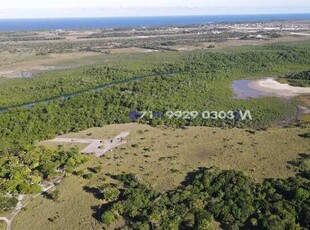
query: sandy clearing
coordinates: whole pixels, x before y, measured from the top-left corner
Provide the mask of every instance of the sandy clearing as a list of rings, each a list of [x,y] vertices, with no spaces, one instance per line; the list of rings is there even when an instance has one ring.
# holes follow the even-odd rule
[[[251,82],[248,86],[253,89],[269,93],[271,93],[276,96],[289,98],[297,96],[304,94],[310,94],[310,87],[295,87],[288,84],[283,84],[279,82],[272,78],[268,78],[266,79],[262,79]]]
[[[73,143],[80,143],[85,144],[83,143],[90,144],[92,143],[97,140],[93,139],[86,139],[70,138],[56,138],[50,141],[54,142],[58,142]]]
[[[83,144],[90,144],[82,150],[81,153],[93,154],[97,157],[100,157],[109,151],[112,151],[113,149],[114,148],[127,143],[127,142],[122,140],[130,134],[131,133],[127,131],[121,133],[112,139],[110,140],[90,139],[69,138],[56,138],[49,141],[54,142],[74,143]]]
[[[299,33],[293,32],[289,34],[293,35],[306,36],[310,36],[310,34],[306,33]]]

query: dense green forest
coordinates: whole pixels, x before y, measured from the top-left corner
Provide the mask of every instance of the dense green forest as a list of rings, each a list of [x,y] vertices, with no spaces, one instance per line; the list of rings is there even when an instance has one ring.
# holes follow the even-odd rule
[[[176,73],[191,74],[190,81],[205,81],[218,80],[222,77],[233,79],[242,75],[247,78],[255,76],[260,73],[285,73],[292,70],[309,67],[310,48],[306,44],[302,47],[296,46],[278,46],[274,45],[250,49],[227,51],[210,52],[204,51],[180,52],[169,52],[150,54],[139,54],[122,57],[117,56],[108,64],[98,66],[48,72],[36,77],[24,79],[10,79],[0,85],[0,108],[18,105],[42,100],[69,94],[80,91],[90,90],[102,85],[127,79],[146,76],[166,76],[172,73]]]
[[[152,118],[146,117],[140,121],[154,126],[163,125],[176,127],[197,126],[237,127],[263,129],[274,123],[278,123],[295,115],[295,106],[278,98],[260,98],[245,100],[237,100],[232,98],[231,84],[234,79],[259,77],[309,69],[310,61],[310,45],[270,45],[256,48],[213,52],[197,51],[180,53],[174,52],[132,56],[123,62],[117,61],[111,64],[51,72],[29,79],[12,79],[0,84],[0,107],[6,107],[53,98],[50,102],[37,104],[30,108],[19,107],[6,110],[0,114],[0,210],[5,211],[17,203],[16,197],[5,196],[6,194],[37,193],[41,191],[39,183],[42,179],[48,179],[58,175],[57,168],[71,172],[86,160],[74,149],[67,151],[62,149],[54,150],[33,146],[40,140],[49,139],[61,134],[80,131],[92,127],[100,127],[107,124],[124,123],[130,122],[129,111],[159,111],[163,113],[170,111],[197,111],[202,112],[206,110],[225,111],[250,110],[254,120],[238,121],[227,120],[184,119]],[[137,229],[189,229],[211,229],[215,219],[226,229],[310,229],[309,188],[309,155],[293,163],[300,169],[300,175],[287,179],[267,180],[259,184],[254,183],[250,178],[240,172],[219,170],[214,168],[200,170],[190,174],[184,183],[176,190],[160,193],[140,182],[139,177],[132,175],[121,175],[114,178],[123,182],[123,185],[110,185],[100,187],[108,204],[103,207],[102,222],[107,226],[122,216],[130,228]],[[94,91],[96,87],[118,81],[104,90]],[[79,92],[79,94],[65,99],[56,97]],[[137,81],[119,82],[137,77],[143,77]],[[298,74],[303,77],[307,74]]]
[[[81,156],[81,154],[75,149],[68,150],[66,151],[62,149],[53,150],[42,147],[34,147],[28,146],[15,153],[9,152],[1,152],[0,163],[0,194],[35,194],[40,193],[42,189],[39,183],[43,180],[50,179],[58,175],[62,175],[63,169],[67,173],[74,172],[75,167],[85,162],[86,158]],[[15,197],[9,197],[0,195],[0,212],[4,211],[13,206],[16,205],[17,201]]]
[[[82,164],[85,160],[74,148],[68,151],[60,150],[52,150],[41,147],[28,147],[13,155],[8,153],[7,154],[3,153],[0,159],[1,168],[0,175],[0,189],[2,192],[28,194],[38,193],[42,190],[38,183],[43,179],[48,179],[59,174],[56,169],[60,168],[68,172],[72,172],[75,166]]]
[[[263,76],[267,74],[285,73],[293,69],[301,69],[310,64],[310,51],[307,46],[268,46],[250,50],[246,50],[215,52],[198,52],[181,53],[173,58],[172,64],[166,59],[161,60],[167,64],[153,64],[154,60],[141,60],[140,55],[137,59],[131,58],[123,66],[119,63],[112,68],[100,66],[76,70],[99,79],[112,81],[129,77],[130,78],[137,74],[158,74],[155,76],[136,81],[114,85],[99,91],[89,91],[67,99],[56,99],[49,103],[42,103],[30,108],[17,108],[3,112],[0,116],[0,149],[4,150],[13,149],[18,150],[24,146],[39,140],[52,138],[58,134],[83,130],[92,127],[98,127],[108,124],[130,122],[129,116],[130,110],[145,111],[159,111],[164,113],[169,110],[194,111],[202,112],[206,110],[226,111],[242,109],[251,111],[253,119],[242,122],[236,122],[229,120],[207,120],[199,118],[193,120],[160,118],[150,119],[146,118],[140,122],[156,125],[163,124],[178,127],[189,125],[225,126],[263,128],[275,122],[279,122],[295,115],[295,106],[276,98],[262,98],[247,100],[237,100],[232,98],[231,82],[235,79],[247,77]],[[29,101],[29,97],[20,95],[9,88],[5,91],[7,96],[1,98],[2,105]],[[30,98],[36,94],[37,90],[42,91],[42,95],[50,93],[49,89],[35,88],[38,80],[44,85],[45,77],[41,81],[39,77],[33,79],[35,83],[28,89],[29,85],[25,84],[25,90],[29,92]],[[66,81],[55,82],[55,88],[67,87]],[[59,80],[56,73],[55,79],[50,77],[50,81]],[[164,54],[157,54],[155,61]],[[24,87],[18,84],[17,88]],[[164,75],[168,73],[176,73],[174,74]],[[72,87],[76,90],[80,87]]]
[[[285,76],[285,78],[288,82],[290,85],[300,87],[310,87],[310,70],[306,70],[308,71],[305,71],[289,74]]]
[[[112,65],[87,67],[71,70],[51,72],[34,78],[26,79],[9,80],[0,85],[0,104],[4,107],[35,101],[70,93],[91,89],[103,84],[130,79],[138,76],[145,77],[139,80],[116,84],[99,91],[90,90],[65,99],[59,98],[47,103],[40,103],[30,108],[21,107],[7,110],[0,114],[0,151],[1,157],[0,188],[3,194],[10,193],[32,193],[39,192],[40,188],[38,184],[39,178],[48,178],[54,176],[58,167],[63,167],[70,172],[73,167],[84,161],[74,150],[68,151],[59,150],[55,151],[40,148],[28,147],[41,140],[49,139],[61,134],[83,130],[92,127],[100,127],[106,124],[126,123],[131,121],[129,115],[131,110],[144,111],[158,111],[163,112],[181,110],[197,111],[212,110],[236,111],[241,108],[252,111],[253,120],[239,122],[228,120],[206,120],[199,117],[193,120],[187,119],[170,119],[166,117],[150,119],[146,117],[139,122],[155,125],[165,125],[177,127],[182,127],[190,125],[199,125],[225,127],[242,127],[265,128],[272,123],[281,121],[295,114],[295,106],[276,98],[262,98],[247,100],[237,100],[232,98],[231,83],[234,79],[263,76],[267,74],[285,73],[290,71],[306,69],[310,62],[310,51],[308,46],[284,46],[267,46],[254,49],[214,52],[206,52],[198,51],[185,53],[153,54],[144,59],[138,55],[127,59],[124,63],[116,62]],[[1,197],[1,203],[3,210],[16,203],[16,198]]]
[[[249,120],[237,122],[229,120],[207,120],[199,118],[193,120],[177,119],[169,119],[166,117],[151,119],[147,117],[140,121],[153,125],[166,125],[178,127],[183,127],[186,125],[191,125],[248,127],[265,128],[268,124],[287,118],[285,117],[294,115],[294,107],[286,102],[275,98],[271,98],[267,100],[262,98],[250,100],[235,100],[230,98],[231,91],[221,90],[222,85],[215,81],[208,84],[200,84],[200,82],[190,82],[187,75],[177,75],[172,77],[147,79],[137,82],[118,85],[101,91],[85,93],[66,100],[59,100],[46,104],[39,104],[30,109],[22,108],[7,111],[0,115],[0,145],[2,149],[9,149],[13,148],[17,150],[23,146],[34,143],[35,141],[54,138],[56,134],[61,134],[80,131],[92,127],[100,127],[106,124],[125,123],[130,122],[129,115],[131,110],[136,110],[141,111],[146,110],[166,112],[168,110],[192,110],[203,111],[207,109],[222,110],[228,110],[247,109],[252,111],[253,120]]]
[[[131,174],[124,174],[112,176],[116,183],[102,185],[98,189],[102,194],[101,198],[109,202],[101,207],[101,221],[106,225],[112,224],[121,219],[125,221],[125,226],[119,229],[197,229],[201,230],[214,229],[215,221],[219,222],[223,229],[264,229],[272,230],[295,229],[310,229],[310,156],[303,154],[301,158],[291,163],[299,169],[299,175],[286,179],[267,179],[261,183],[255,183],[247,176],[242,173],[231,170],[225,171],[214,168],[202,168],[197,171],[189,173],[185,181],[176,189],[163,193],[155,191],[150,185],[144,184],[138,176]]]

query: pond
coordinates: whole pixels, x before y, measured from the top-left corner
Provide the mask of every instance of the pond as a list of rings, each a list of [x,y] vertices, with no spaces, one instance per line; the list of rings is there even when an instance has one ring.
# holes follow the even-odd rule
[[[234,98],[238,99],[242,99],[255,98],[266,96],[272,96],[272,93],[270,93],[255,89],[250,85],[254,84],[252,83],[258,80],[235,80],[233,83],[232,87],[234,92]]]
[[[288,84],[283,84],[277,81],[273,78],[262,78],[264,79],[244,80],[238,80],[234,81],[232,86],[234,93],[234,98],[241,99],[256,98],[266,96],[273,96],[283,98],[290,98],[301,95],[306,94],[310,94],[310,87],[295,87]]]

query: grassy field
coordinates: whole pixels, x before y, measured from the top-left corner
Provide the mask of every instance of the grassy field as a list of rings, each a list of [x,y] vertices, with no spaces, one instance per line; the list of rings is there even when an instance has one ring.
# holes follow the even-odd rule
[[[310,95],[303,95],[305,96],[300,96],[295,99],[296,102],[302,106],[308,108],[307,111],[308,109],[307,113],[302,116],[301,116],[300,120],[303,122],[310,122],[310,112],[309,114],[310,108]]]
[[[13,229],[22,230],[51,229],[102,229],[97,215],[104,200],[98,199],[96,187],[111,180],[108,174],[132,173],[139,175],[143,181],[160,191],[165,191],[176,188],[184,179],[187,173],[195,170],[200,167],[216,166],[222,169],[233,169],[243,171],[255,181],[259,182],[266,178],[286,178],[295,174],[294,168],[287,163],[298,158],[300,153],[310,153],[310,141],[299,135],[309,132],[310,127],[302,128],[297,127],[291,128],[270,127],[265,131],[257,131],[232,128],[228,129],[195,126],[182,129],[176,129],[160,126],[155,128],[147,125],[137,124],[121,124],[89,129],[76,133],[71,133],[61,136],[66,138],[109,139],[124,131],[130,132],[126,145],[120,147],[100,158],[89,156],[89,161],[80,168],[84,175],[93,175],[86,179],[81,176],[70,175],[64,178],[58,187],[60,191],[60,202],[55,202],[48,198],[40,196],[29,203],[16,218],[13,223]],[[261,119],[256,120],[261,126],[266,120],[266,124],[285,123],[285,119],[293,117],[296,113],[294,105],[285,100],[274,98],[259,98],[248,100],[238,100],[232,99],[233,93],[231,86],[232,81],[236,79],[276,76],[293,71],[308,69],[309,65],[289,62],[281,65],[275,65],[265,70],[258,67],[259,72],[244,71],[228,71],[227,66],[222,66],[223,73],[217,73],[218,81],[202,82],[198,78],[192,81],[185,75],[176,76],[172,78],[155,79],[149,78],[136,83],[141,88],[132,99],[146,108],[156,105],[161,109],[171,105],[171,108],[202,110],[209,107],[216,110],[225,110],[229,108],[246,108],[254,112],[253,115]],[[57,62],[57,66],[74,65],[82,61],[84,63],[102,61],[107,61],[107,66],[125,67],[131,70],[143,69],[154,64],[160,65],[171,61],[180,55],[187,55],[181,52],[159,52],[144,54],[117,51],[111,54],[104,54],[96,56],[85,56],[75,59],[68,54],[68,59]],[[74,83],[78,69],[55,71],[43,74],[39,77],[30,79],[41,83],[49,79],[58,80],[63,78]],[[29,79],[10,79],[0,85],[4,89],[11,84],[18,83],[16,88],[17,96],[21,88]],[[32,126],[44,130],[49,128],[34,122],[27,131],[16,132],[24,136],[36,134]],[[309,107],[309,96],[304,96],[297,99],[298,103]],[[309,42],[288,44],[288,47],[309,47]],[[38,144],[55,149],[59,144],[45,141]],[[245,46],[235,51],[241,52],[253,49],[263,49],[259,47]],[[82,76],[80,81],[93,84],[94,80],[91,75],[84,81]],[[70,100],[78,103],[84,99],[82,94]],[[30,90],[26,90],[19,95],[22,101]],[[109,118],[123,113],[116,108],[114,112]],[[55,115],[54,125],[60,124],[65,116],[61,116],[58,123]],[[83,117],[77,119],[76,124],[88,121]],[[100,172],[94,173],[92,169],[101,166]],[[72,144],[64,144],[66,148],[76,147]],[[180,99],[182,95],[187,95],[187,100]],[[129,85],[123,84],[124,89],[130,89]],[[86,112],[95,113],[90,109],[84,108]],[[91,104],[91,100],[85,100],[86,104]],[[11,98],[8,93],[3,98]],[[86,145],[77,146],[81,150]],[[55,114],[59,114],[60,110],[55,110]],[[74,110],[74,114],[82,113],[80,109],[78,113]],[[90,126],[81,126],[80,130]],[[150,88],[154,94],[149,95]],[[223,54],[229,51],[222,49]],[[310,119],[304,116],[305,122]],[[103,93],[99,98],[105,98]],[[211,50],[207,52],[219,52]],[[264,49],[268,50],[267,45]],[[70,79],[72,75],[74,80]]]
[[[112,138],[123,131],[131,131],[127,138],[127,144],[118,148],[99,159],[89,155],[89,161],[81,168],[86,173],[90,173],[89,168],[101,166],[102,170],[90,179],[84,179],[79,176],[69,176],[64,179],[59,186],[61,193],[59,204],[42,197],[33,200],[16,218],[13,223],[13,229],[33,230],[40,229],[101,229],[102,227],[96,219],[96,213],[103,201],[96,198],[96,187],[111,180],[106,174],[118,174],[124,172],[131,172],[140,176],[145,182],[162,191],[172,189],[178,186],[188,172],[200,167],[217,166],[223,169],[233,169],[242,170],[256,181],[260,181],[266,178],[284,178],[294,175],[294,169],[289,166],[288,161],[294,160],[302,153],[310,152],[310,141],[298,135],[309,132],[309,128],[271,128],[266,131],[260,131],[252,132],[240,129],[226,129],[202,127],[192,127],[185,129],[175,129],[164,127],[154,128],[146,125],[136,124],[126,124],[122,125],[112,125],[101,128],[95,128],[62,136],[70,138],[83,138],[106,139]],[[40,145],[57,147],[58,144],[45,141]],[[85,146],[79,145],[80,150]],[[48,218],[54,219],[53,223]],[[69,143],[68,147],[73,147]]]
[[[34,75],[44,72],[50,71],[56,69],[65,69],[77,67],[84,65],[91,64],[97,64],[99,54],[88,52],[71,53],[59,54],[50,54],[43,56],[39,56],[32,52],[26,53],[28,52],[23,53],[13,54],[5,52],[0,52],[0,80],[4,81],[8,78],[22,77],[22,74],[26,72],[32,73]]]
[[[206,69],[211,71],[208,75],[208,80],[212,72],[217,79],[222,78],[226,78],[229,82],[225,82],[229,87],[232,80],[237,79],[281,75],[296,71],[307,70],[310,65],[306,62],[298,62],[293,59],[284,63],[280,61],[281,57],[274,59],[272,57],[285,48],[273,48],[269,45],[235,47],[234,50],[225,49],[217,50],[182,52],[173,52],[131,53],[130,51],[123,53],[99,54],[85,53],[59,54],[50,54],[42,58],[38,57],[31,59],[31,54],[24,54],[20,56],[11,53],[16,59],[10,60],[10,58],[0,57],[0,61],[4,60],[3,68],[9,68],[8,62],[15,62],[11,69],[1,70],[1,63],[0,66],[0,75],[16,75],[34,73],[35,77],[30,78],[8,79],[0,78],[0,107],[6,107],[43,100],[49,98],[72,93],[82,90],[89,90],[104,84],[123,79],[127,79],[139,76],[150,76],[154,75],[153,69],[160,70],[162,66],[175,66],[174,72],[180,71],[179,67],[180,63],[194,67],[189,60],[194,57],[199,59],[202,54],[207,56],[200,61],[207,63],[212,62],[215,58],[212,54],[220,56],[219,59],[225,59],[226,66],[222,66],[221,62],[208,65],[199,66],[195,71],[197,75],[205,73]],[[117,74],[101,74],[97,72],[87,71],[93,67],[100,67],[95,64],[101,67],[110,67],[120,69]],[[278,46],[289,46],[290,49],[296,49],[301,46],[305,50],[309,50],[309,42],[286,42]],[[255,52],[259,56],[263,55],[264,58],[260,60],[265,67],[257,66],[259,61],[252,57],[256,55],[248,52]],[[241,58],[245,55],[250,55],[248,59],[237,62],[236,57],[226,58],[230,55],[236,54]],[[251,59],[250,63],[245,66],[239,64]],[[216,82],[221,87],[223,87],[223,79]],[[271,58],[272,60],[264,62],[267,57]],[[162,71],[165,73],[172,73],[168,70]],[[198,78],[192,78],[191,81],[198,80]],[[278,52],[268,52],[273,49]],[[300,50],[296,55],[301,56]],[[206,82],[206,78],[199,79]],[[230,68],[228,63],[233,65]],[[269,54],[265,57],[265,52]],[[235,60],[232,64],[230,60]],[[23,67],[25,61],[27,65]],[[220,67],[215,68],[216,64]],[[185,73],[189,74],[188,69]],[[211,60],[206,58],[210,56]],[[35,68],[38,70],[31,70]]]
[[[170,46],[170,48],[175,49],[181,51],[193,50],[204,49],[210,49],[209,46],[214,46],[213,50],[214,49],[234,49],[242,47],[263,45],[268,44],[280,43],[295,42],[309,41],[310,37],[308,36],[297,36],[295,37],[291,36],[287,36],[289,37],[273,38],[275,39],[265,40],[244,40],[230,39],[222,41],[210,42],[205,42],[193,45],[186,45]]]

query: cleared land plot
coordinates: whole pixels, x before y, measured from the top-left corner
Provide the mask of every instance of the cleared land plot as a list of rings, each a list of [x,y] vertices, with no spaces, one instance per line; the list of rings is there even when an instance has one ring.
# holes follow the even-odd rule
[[[209,42],[198,43],[194,45],[182,45],[170,46],[168,47],[176,50],[183,51],[202,49],[209,49],[210,47],[214,47],[214,49],[224,49],[235,48],[245,46],[255,46],[269,44],[284,43],[289,42],[308,41],[310,40],[310,36],[286,36],[284,37],[271,39],[267,40],[263,40],[255,39],[250,40],[232,39],[228,39],[223,41]]]
[[[299,134],[304,133],[307,129],[295,128],[271,128],[267,131],[256,131],[254,135],[245,130],[239,129],[226,129],[203,127],[190,127],[186,129],[175,129],[162,127],[156,128],[140,124],[125,124],[121,125],[112,125],[101,128],[93,128],[77,133],[73,133],[67,134],[61,137],[83,138],[87,138],[90,133],[93,139],[99,138],[110,139],[125,130],[129,130],[131,134],[126,138],[127,144],[117,148],[113,152],[108,154],[99,160],[105,165],[104,171],[109,172],[119,172],[131,170],[138,172],[145,171],[140,169],[145,166],[145,170],[152,170],[154,175],[158,172],[163,172],[167,180],[170,180],[176,176],[168,173],[171,168],[181,169],[184,173],[198,167],[204,167],[214,165],[224,169],[236,169],[244,171],[257,180],[268,178],[288,177],[294,174],[293,170],[287,168],[287,162],[298,157],[298,154],[310,151],[310,141],[299,137]],[[160,185],[165,179],[161,176],[157,185],[164,189],[169,185],[173,187],[179,184],[178,182],[171,184],[167,181],[166,185]],[[46,141],[41,143],[50,147],[51,143]],[[54,142],[53,146],[58,146]]]
[[[130,133],[125,131],[110,140],[89,139],[69,138],[56,138],[50,141],[53,142],[59,143],[84,144],[88,144],[88,146],[81,150],[81,153],[94,154],[94,156],[99,157],[103,155],[109,151],[112,151],[114,147],[115,148],[124,144],[127,142],[122,140],[129,135],[129,134]]]
[[[78,176],[69,176],[62,181],[59,187],[61,194],[61,203],[56,203],[41,197],[36,199],[28,206],[26,211],[22,211],[13,222],[13,229],[33,230],[40,229],[101,229],[101,225],[96,219],[91,217],[99,208],[103,201],[96,198],[96,189],[100,184],[111,181],[107,173],[115,174],[132,172],[139,175],[144,181],[161,190],[171,189],[179,185],[186,173],[199,167],[217,166],[223,169],[233,169],[242,170],[257,181],[267,178],[288,177],[294,174],[294,169],[288,165],[288,161],[298,158],[299,153],[310,153],[310,141],[298,135],[309,131],[309,129],[293,128],[284,129],[280,128],[273,128],[266,131],[260,131],[253,134],[245,130],[237,129],[225,129],[202,127],[192,127],[187,129],[155,128],[146,125],[134,124],[126,124],[122,125],[113,125],[90,129],[77,133],[66,134],[62,137],[81,138],[98,138],[110,139],[125,130],[131,131],[127,139],[127,145],[122,146],[100,158],[89,156],[90,160],[81,169],[88,173],[88,168],[102,166],[101,172],[93,175],[92,179],[83,179]],[[55,146],[59,144],[46,141],[40,144],[47,146]],[[54,222],[47,220],[56,217]],[[65,147],[72,147],[72,142],[71,144]],[[82,149],[83,145],[78,147]]]
[[[97,64],[96,59],[100,55],[92,52],[66,53],[62,54],[52,54],[41,56],[36,54],[32,52],[26,53],[11,54],[7,52],[2,52],[0,55],[0,77],[6,78],[23,77],[28,73],[34,75],[43,72],[60,69],[65,69],[77,67],[84,65],[91,64]],[[84,62],[86,58],[88,62]]]

